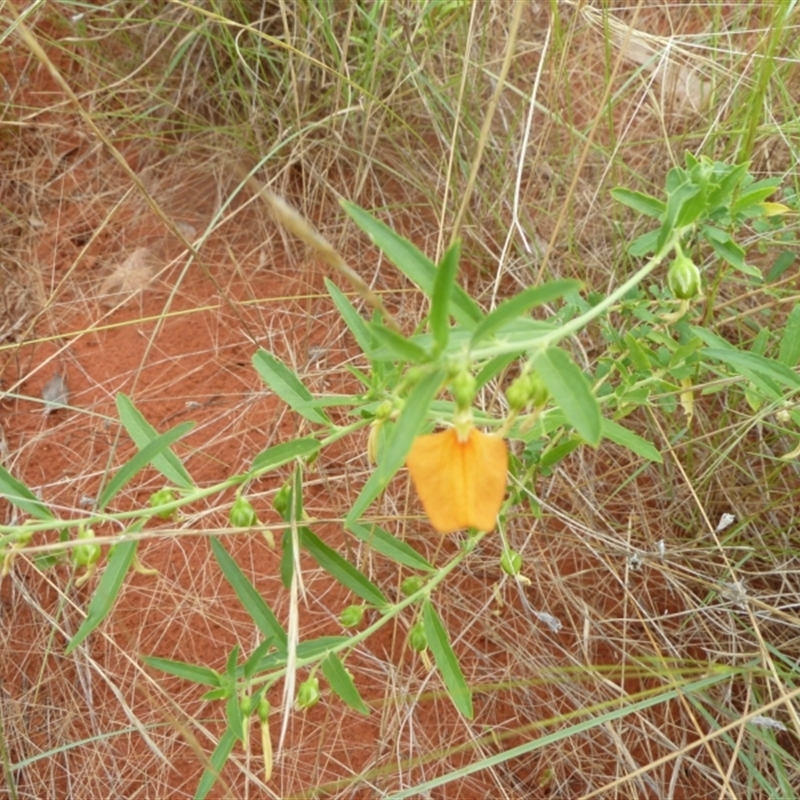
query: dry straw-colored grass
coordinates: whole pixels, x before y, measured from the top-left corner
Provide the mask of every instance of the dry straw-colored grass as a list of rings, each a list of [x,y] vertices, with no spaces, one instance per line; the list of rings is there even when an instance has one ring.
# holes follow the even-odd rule
[[[337,201],[343,197],[371,210],[433,257],[439,257],[457,225],[465,243],[464,285],[485,308],[537,280],[575,276],[601,294],[618,285],[630,265],[623,248],[644,225],[613,205],[608,190],[616,185],[655,191],[686,149],[724,160],[751,159],[755,173],[796,179],[797,17],[774,4],[739,3],[524,4],[503,91],[497,91],[514,17],[509,2],[426,5],[416,3],[204,2],[0,5],[0,353],[2,377],[0,461],[67,517],[85,511],[104,475],[133,453],[118,425],[113,396],[125,390],[159,431],[187,418],[199,421],[185,451],[189,470],[208,485],[244,467],[257,451],[301,433],[303,425],[264,391],[248,360],[258,345],[288,362],[315,393],[358,391],[346,366],[365,367],[324,293],[319,254],[276,225],[256,193],[240,185],[242,163],[276,195],[287,199],[344,257],[405,331],[425,313],[418,294],[345,222]],[[413,618],[402,614],[347,662],[374,711],[365,723],[329,696],[310,713],[292,715],[272,779],[265,785],[258,735],[247,752],[236,749],[216,796],[378,797],[437,778],[550,734],[553,741],[432,790],[431,797],[784,798],[800,784],[797,666],[800,655],[796,463],[780,459],[796,446],[796,433],[769,408],[751,409],[739,382],[697,397],[691,424],[656,399],[624,423],[662,448],[664,464],[648,464],[615,445],[576,450],[536,483],[536,496],[510,514],[505,535],[523,556],[529,584],[517,583],[499,570],[500,541],[490,537],[447,581],[435,600],[477,699],[474,722],[458,717],[429,663],[403,646]],[[190,797],[222,727],[220,708],[200,700],[198,688],[144,669],[139,654],[156,654],[220,668],[235,642],[249,653],[260,641],[208,551],[208,533],[229,534],[228,492],[147,533],[142,559],[160,572],[128,580],[111,619],[69,658],[62,650],[81,622],[92,585],[76,590],[65,565],[46,572],[23,553],[2,582],[0,741],[9,797]],[[340,523],[369,473],[363,437],[354,436],[325,452],[304,487],[309,516],[328,521],[316,530],[394,598],[403,575],[367,547],[344,538]],[[746,348],[762,328],[779,330],[796,298],[794,271],[767,291],[734,278],[721,289],[713,325]],[[278,578],[278,556],[259,534],[223,539],[282,621],[294,610]],[[303,638],[340,632],[336,616],[352,598],[310,563],[304,563],[305,592],[299,607]],[[429,558],[453,556],[455,544],[431,539],[403,480],[397,479],[375,512]],[[591,371],[608,355],[608,330],[633,324],[620,310],[573,341],[577,362]],[[41,389],[58,370],[69,380],[71,411],[42,414]],[[125,508],[141,506],[163,480],[149,472],[122,493]],[[248,495],[266,517],[280,479],[251,485]],[[481,396],[486,408],[502,414],[503,396],[492,386]],[[725,678],[693,693],[680,686],[720,672]],[[774,251],[766,249],[752,254],[768,270]],[[23,519],[4,503],[2,524]],[[642,700],[671,692],[670,699],[648,707]],[[643,706],[598,723],[604,712]]]

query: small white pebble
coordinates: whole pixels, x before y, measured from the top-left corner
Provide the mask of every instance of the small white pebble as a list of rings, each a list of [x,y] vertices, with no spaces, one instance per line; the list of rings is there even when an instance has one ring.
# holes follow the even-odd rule
[[[42,397],[45,402],[44,413],[47,415],[69,402],[69,391],[65,377],[59,372],[54,375],[45,385],[42,390]]]

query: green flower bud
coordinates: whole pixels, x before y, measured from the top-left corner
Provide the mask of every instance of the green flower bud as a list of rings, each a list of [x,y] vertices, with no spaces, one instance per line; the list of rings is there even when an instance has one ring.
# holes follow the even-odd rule
[[[421,652],[427,649],[427,638],[424,630],[424,626],[422,622],[417,622],[411,629],[409,632],[409,639],[408,639],[410,647],[417,652]]]
[[[259,719],[262,724],[266,724],[268,719],[271,707],[269,702],[266,697],[262,695],[259,699],[257,709]]]
[[[501,557],[500,564],[502,569],[507,575],[516,576],[520,574],[522,565],[522,559],[519,553],[513,550],[505,550]]]
[[[249,717],[253,710],[253,701],[252,696],[246,695],[240,698],[240,709],[244,717]]]
[[[361,624],[365,610],[365,606],[361,605],[350,605],[343,609],[340,615],[339,620],[341,625],[346,628],[354,628]]]
[[[165,488],[155,492],[150,496],[149,501],[151,507],[157,507],[177,500],[176,496],[172,490]],[[165,520],[169,519],[174,516],[175,510],[163,511],[157,512],[156,516]]]
[[[319,681],[316,676],[310,677],[298,687],[296,703],[298,708],[302,710],[306,710],[312,707],[318,703],[320,698]]]
[[[522,375],[515,379],[507,389],[505,395],[511,411],[518,412],[525,408],[530,400],[528,376]]]
[[[280,516],[285,519],[287,518],[289,511],[289,505],[291,498],[291,487],[290,482],[287,481],[277,492],[273,500],[273,506]]]
[[[415,593],[421,589],[424,584],[423,580],[420,576],[414,575],[404,579],[401,584],[401,591],[403,595],[407,597]]]
[[[258,523],[257,515],[253,506],[244,496],[238,496],[232,505],[229,515],[230,522],[234,527],[243,528],[247,528],[252,527]]]
[[[546,405],[549,399],[550,395],[549,391],[543,380],[538,372],[531,372],[528,376],[530,400],[534,408],[541,409]]]
[[[670,265],[667,277],[667,282],[670,290],[675,297],[682,300],[688,300],[693,298],[700,292],[701,278],[699,269],[690,258],[679,252]]]
[[[385,420],[390,417],[394,409],[394,404],[392,400],[387,399],[380,403],[376,409],[375,414],[375,420]]]
[[[473,375],[465,370],[460,370],[452,379],[450,383],[450,389],[458,409],[463,410],[471,407],[475,397],[476,389],[476,381]]]
[[[97,562],[101,554],[101,547],[97,544],[91,541],[96,536],[92,528],[79,528],[76,539],[83,542],[72,549],[72,560],[75,565],[81,567],[87,567]]]

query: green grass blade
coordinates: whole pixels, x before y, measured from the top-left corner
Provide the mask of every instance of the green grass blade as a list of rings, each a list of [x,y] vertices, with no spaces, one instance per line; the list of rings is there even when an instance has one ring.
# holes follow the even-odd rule
[[[384,608],[389,604],[380,589],[365,576],[355,567],[323,542],[307,528],[302,528],[302,544],[319,565],[323,569],[352,592],[369,603],[379,608]]]
[[[790,369],[796,366],[800,357],[800,304],[796,304],[792,310],[786,322],[784,332],[780,343],[778,359],[779,362]]]
[[[256,626],[266,638],[273,639],[278,650],[285,652],[287,645],[287,634],[266,602],[245,576],[235,561],[225,548],[215,537],[211,537],[210,542],[213,553],[226,579],[234,590],[242,605],[251,617]]]
[[[452,649],[446,632],[439,616],[430,600],[426,599],[423,604],[422,612],[424,628],[428,644],[441,675],[448,694],[456,707],[463,716],[468,719],[473,719],[472,693],[464,677],[457,659]]]
[[[150,425],[128,397],[119,392],[116,397],[116,403],[121,422],[137,446],[141,450],[160,434]],[[175,454],[168,450],[161,453],[152,460],[153,466],[167,478],[174,486],[185,489],[191,489],[194,484],[189,474],[180,460]]]
[[[326,426],[331,426],[330,420],[324,413],[314,406],[314,399],[310,392],[294,373],[278,359],[267,351],[262,349],[256,352],[252,359],[252,363],[268,387],[273,391],[293,410],[310,421]]]
[[[347,705],[363,715],[369,715],[370,711],[364,702],[356,687],[352,677],[336,654],[330,652],[321,664],[323,673],[331,688]]]
[[[176,441],[181,438],[194,427],[195,422],[184,422],[152,440],[122,467],[115,474],[106,486],[98,499],[98,509],[102,511],[110,501],[134,476],[157,458]]]
[[[86,617],[64,651],[67,656],[92,633],[101,623],[112,609],[117,598],[125,578],[133,562],[138,543],[137,539],[128,539],[117,543],[108,559],[106,567],[90,601]],[[129,530],[138,531],[144,524],[143,519]]]

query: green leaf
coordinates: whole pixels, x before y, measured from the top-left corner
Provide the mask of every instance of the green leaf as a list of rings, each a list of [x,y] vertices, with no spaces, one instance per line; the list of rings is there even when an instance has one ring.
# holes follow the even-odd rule
[[[780,344],[778,359],[780,363],[790,368],[795,367],[800,359],[800,304],[796,304],[788,317]]]
[[[244,719],[241,709],[239,695],[235,692],[231,692],[227,699],[226,708],[226,717],[229,731],[235,736],[237,740],[242,741],[244,737]]]
[[[414,387],[405,404],[397,422],[393,427],[392,434],[383,453],[381,461],[364,486],[345,519],[345,527],[349,529],[351,525],[355,524],[373,501],[386,487],[396,472],[402,466],[414,440],[425,424],[427,412],[444,378],[444,370],[435,370],[428,374]]]
[[[767,276],[767,281],[771,283],[779,280],[786,271],[793,265],[797,258],[797,254],[787,250],[781,253],[775,260]]]
[[[530,288],[503,302],[478,325],[473,334],[470,345],[474,347],[480,340],[492,335],[506,324],[520,317],[532,308],[551,302],[571,291],[577,291],[582,285],[579,281],[567,279],[555,281],[536,287]]]
[[[622,446],[645,459],[658,463],[663,463],[663,458],[660,452],[653,444],[621,425],[609,419],[602,418],[601,428],[602,437]]]
[[[293,410],[310,421],[321,425],[330,426],[330,421],[325,414],[314,406],[314,399],[310,392],[293,372],[277,358],[265,350],[261,349],[255,353],[252,359],[252,363],[266,384],[273,391]]]
[[[434,567],[422,556],[409,545],[373,523],[369,527],[358,524],[352,524],[349,529],[357,538],[369,545],[372,549],[393,561],[415,570],[430,572],[434,571]]]
[[[355,567],[323,542],[307,528],[303,528],[301,532],[301,543],[319,565],[340,583],[367,602],[379,608],[384,608],[389,604],[380,589]]]
[[[780,393],[776,389],[774,384],[781,385],[792,390],[800,389],[800,377],[791,369],[782,363],[754,353],[740,351],[734,348],[707,348],[702,351],[702,355],[706,358],[723,362],[729,365],[737,372],[768,390],[775,400],[780,398]],[[774,382],[772,386],[763,383],[765,378],[767,382]]]
[[[434,340],[434,356],[444,351],[448,342],[450,326],[449,304],[458,273],[461,249],[460,240],[456,240],[445,252],[437,269],[431,298],[430,325]]]
[[[768,199],[779,187],[781,182],[781,178],[771,178],[755,182],[746,188],[736,199],[731,208],[732,213],[742,213],[748,209],[759,205]]]
[[[137,539],[126,539],[116,544],[108,559],[106,566],[89,604],[86,617],[65,649],[65,655],[68,655],[98,627],[112,609],[120,591],[123,582],[133,562],[138,543]],[[139,520],[130,528],[128,532],[138,532],[144,524],[144,520]]]
[[[611,190],[612,197],[617,201],[627,206],[640,214],[651,217],[659,218],[666,212],[666,204],[657,198],[640,192],[619,187]]]
[[[572,360],[566,352],[559,348],[552,348],[536,356],[533,362],[534,368],[538,370],[544,382],[555,401],[561,408],[567,420],[587,443],[596,446],[601,439],[601,416],[598,403],[584,374]]]
[[[0,494],[11,503],[27,513],[41,520],[47,521],[56,519],[55,515],[49,509],[27,486],[16,479],[0,465]]]
[[[401,334],[386,328],[380,324],[370,323],[370,330],[376,342],[384,347],[387,352],[383,355],[375,351],[371,353],[372,357],[382,360],[392,360],[405,361],[415,364],[420,364],[429,360],[429,354],[420,346],[412,342]]]
[[[447,634],[437,612],[428,597],[423,603],[422,612],[424,628],[428,644],[440,673],[447,691],[452,701],[460,713],[467,719],[473,719],[472,695],[470,688],[466,682],[457,659],[450,645]]]
[[[204,800],[216,782],[230,755],[237,739],[233,731],[227,729],[220,739],[216,747],[209,760],[209,766],[205,769],[201,778],[194,796],[194,800]]]
[[[297,647],[297,658],[303,660],[310,660],[322,655],[331,650],[351,641],[349,636],[322,636],[312,640],[307,640],[299,643]]]
[[[358,226],[406,277],[418,286],[428,297],[432,297],[437,270],[435,265],[411,243],[397,234],[388,227],[354,204],[344,201],[340,203],[345,211]],[[483,316],[474,300],[459,285],[454,285],[449,305],[449,313],[461,324],[471,329]]]
[[[319,440],[310,437],[297,439],[267,448],[256,455],[253,460],[251,470],[261,472],[279,467],[298,458],[306,458],[318,452],[321,447]]]
[[[181,438],[194,427],[195,422],[184,422],[161,435],[153,439],[115,473],[113,477],[105,487],[97,502],[98,510],[103,511],[108,503],[134,476],[157,458],[176,441]]]
[[[372,336],[366,323],[355,309],[346,296],[330,279],[325,278],[325,285],[332,299],[348,328],[353,335],[362,352],[369,353],[372,348]]]
[[[660,249],[674,232],[685,205],[700,192],[700,187],[687,181],[671,190],[668,195],[667,206],[655,248]],[[672,169],[668,176],[674,173],[676,169]]]
[[[321,663],[323,673],[333,691],[350,707],[362,714],[369,715],[370,711],[361,697],[351,676],[342,662],[335,653],[329,653]]]
[[[658,245],[660,233],[660,230],[657,229],[641,235],[634,240],[629,244],[627,249],[629,254],[634,257],[640,257],[648,254],[654,251]]]
[[[144,662],[149,666],[171,675],[187,680],[200,685],[215,687],[220,687],[222,683],[220,676],[216,671],[206,667],[153,656],[142,656]]]
[[[266,638],[272,638],[278,650],[286,653],[287,643],[287,634],[263,598],[243,573],[236,562],[216,537],[210,537],[210,542],[213,553],[224,575],[256,626]]]
[[[121,422],[140,451],[159,436],[158,432],[150,425],[126,395],[118,393],[116,397],[116,403]],[[155,457],[152,461],[153,466],[175,486],[184,489],[191,489],[194,484],[188,472],[180,460],[173,452],[166,450]]]
[[[712,247],[719,257],[738,270],[752,277],[762,280],[762,272],[757,268],[745,263],[745,251],[731,239],[730,235],[718,229],[706,226],[702,232],[706,240]]]

